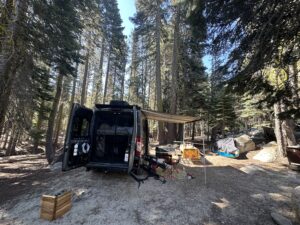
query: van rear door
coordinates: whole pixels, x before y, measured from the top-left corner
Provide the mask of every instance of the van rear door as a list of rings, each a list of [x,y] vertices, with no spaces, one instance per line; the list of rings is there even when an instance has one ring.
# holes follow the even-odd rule
[[[72,107],[71,113],[69,119],[67,131],[65,140],[63,157],[62,170],[65,171],[76,168],[82,166],[86,164],[88,159],[88,154],[90,150],[90,132],[91,122],[93,115],[93,111],[90,109],[80,105],[80,104],[75,103]]]
[[[134,123],[132,136],[131,145],[131,150],[129,155],[128,172],[129,174],[133,168],[135,157],[135,151],[137,146],[137,142],[138,126],[139,117],[138,116],[138,111],[136,107],[137,106],[133,106]]]

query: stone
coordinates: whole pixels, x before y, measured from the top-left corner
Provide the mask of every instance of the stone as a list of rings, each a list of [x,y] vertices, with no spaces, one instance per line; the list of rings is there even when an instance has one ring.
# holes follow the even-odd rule
[[[245,135],[238,136],[240,137],[235,138],[236,147],[239,149],[240,153],[243,153],[248,152],[254,150],[255,150],[256,147],[254,142],[253,142],[249,136],[244,134]]]
[[[293,225],[291,221],[285,217],[277,213],[273,212],[272,211],[271,216],[274,222],[278,225]]]
[[[296,215],[296,219],[299,224],[300,222],[300,186],[297,186],[292,192],[291,200],[292,202],[292,206],[294,210]]]
[[[267,163],[275,161],[276,159],[277,147],[278,149],[277,143],[273,141],[274,142],[270,142],[267,144],[262,146],[262,150],[257,154],[253,157],[253,159],[258,160],[262,162],[267,162]]]

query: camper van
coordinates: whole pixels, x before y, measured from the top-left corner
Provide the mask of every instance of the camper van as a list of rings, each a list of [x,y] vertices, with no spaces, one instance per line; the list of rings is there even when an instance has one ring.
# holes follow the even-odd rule
[[[143,158],[148,154],[148,122],[146,118],[139,107],[134,105],[130,105],[126,102],[122,101],[113,101],[109,104],[96,104],[93,110],[76,103],[73,105],[68,125],[65,141],[62,169],[66,171],[82,166],[86,166],[87,170],[94,169],[106,171],[121,171],[130,173],[133,169],[138,171],[143,162]]]

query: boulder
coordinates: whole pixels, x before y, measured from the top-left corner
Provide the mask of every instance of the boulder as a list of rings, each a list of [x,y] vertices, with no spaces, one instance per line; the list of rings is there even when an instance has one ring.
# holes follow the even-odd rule
[[[276,156],[277,150],[278,147],[276,142],[272,141],[274,142],[269,142],[269,143],[263,146],[262,145],[262,150],[257,154],[253,157],[253,159],[258,160],[264,162],[272,162],[276,160]]]
[[[292,206],[294,210],[296,215],[296,219],[299,224],[300,222],[300,186],[297,187],[293,190],[291,198],[292,202]]]
[[[255,150],[256,147],[254,142],[253,142],[249,136],[244,134],[245,135],[238,136],[240,137],[235,138],[236,147],[240,150],[240,153],[244,153],[250,151]]]

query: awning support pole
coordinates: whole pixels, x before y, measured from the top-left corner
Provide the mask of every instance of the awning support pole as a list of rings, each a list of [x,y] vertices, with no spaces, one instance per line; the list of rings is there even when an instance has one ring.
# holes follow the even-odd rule
[[[204,175],[205,187],[207,183],[206,168],[206,157],[205,142],[203,137],[203,148],[204,160],[204,164],[203,162],[204,166]]]

